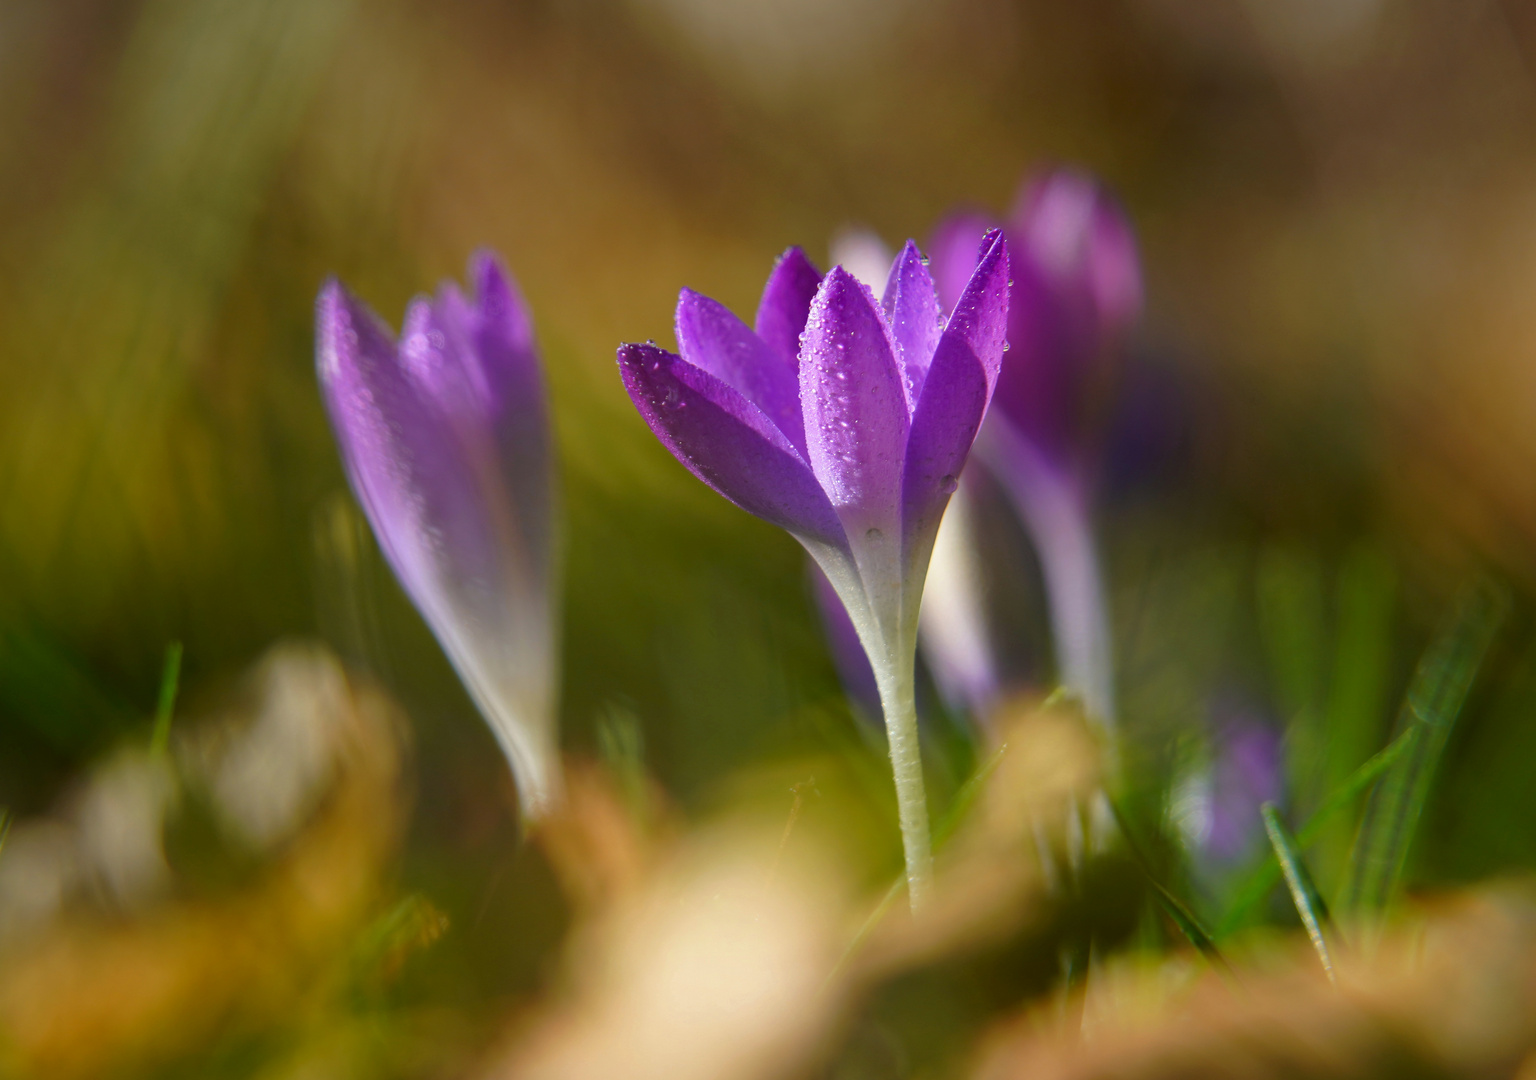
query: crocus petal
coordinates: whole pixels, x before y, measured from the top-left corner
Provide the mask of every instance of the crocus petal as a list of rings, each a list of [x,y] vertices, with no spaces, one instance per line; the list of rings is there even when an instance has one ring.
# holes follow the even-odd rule
[[[959,477],[994,390],[1002,360],[1008,316],[1008,247],[1000,230],[988,232],[982,256],[939,341],[912,424],[911,436],[906,451],[903,494],[903,532],[908,567],[926,566],[933,539],[948,499],[958,486]]]
[[[936,229],[929,247],[930,263],[942,310],[949,311],[958,303],[975,270],[984,236],[1001,223],[996,217],[980,211],[965,210],[950,216]]]
[[[515,600],[520,611],[535,603],[543,614],[552,559],[553,456],[542,376],[527,308],[495,256],[480,252],[471,261],[468,274],[476,292],[468,300],[453,282],[445,283],[434,303],[412,302],[401,331],[400,362],[453,426],[469,461],[485,487],[499,489],[510,511],[497,519],[501,544],[509,551],[523,594]]]
[[[822,279],[822,275],[799,247],[790,247],[778,260],[766,283],[755,319],[755,333],[793,370],[797,370],[800,337],[805,327],[811,304]]]
[[[468,335],[473,346],[468,356],[475,362],[487,394],[487,417],[498,435],[498,445],[515,470],[528,471],[538,459],[541,475],[549,471],[546,466],[551,456],[545,387],[533,333],[532,321],[525,302],[497,258],[484,251],[471,259],[469,280],[475,284],[474,301],[466,310]],[[437,308],[441,312],[447,305],[441,300]]]
[[[929,271],[926,260],[913,241],[909,240],[893,262],[885,285],[882,306],[890,325],[898,356],[904,372],[909,412],[914,409],[940,336],[940,313],[933,279]]]
[[[470,280],[475,283],[475,302],[470,311],[470,336],[474,346],[470,354],[479,364],[488,393],[487,418],[496,441],[504,487],[513,506],[525,565],[547,589],[552,561],[555,459],[547,408],[547,395],[528,308],[509,275],[493,255],[482,251],[470,261]]]
[[[839,266],[828,273],[816,294],[801,342],[800,386],[811,469],[830,499],[855,549],[892,542],[897,535],[903,459],[910,424],[903,383],[888,328],[870,290]]]
[[[803,457],[771,421],[744,396],[717,377],[656,346],[630,344],[621,347],[617,356],[627,391],[656,436],[694,475],[739,507],[812,541],[846,548],[843,531],[831,504]]]
[[[451,565],[464,567],[468,579],[484,584],[495,572],[496,554],[479,492],[471,481],[458,443],[432,402],[421,395],[417,381],[397,359],[394,342],[375,316],[335,281],[323,288],[318,305],[317,369],[350,481],[374,526],[383,549],[410,595],[437,603],[436,585]],[[417,322],[423,324],[428,313],[424,305],[412,309]]]
[[[674,323],[681,356],[689,363],[715,376],[742,394],[775,424],[802,456],[807,452],[799,396],[798,363],[793,354],[786,356],[773,349],[722,304],[686,288],[680,295]]]

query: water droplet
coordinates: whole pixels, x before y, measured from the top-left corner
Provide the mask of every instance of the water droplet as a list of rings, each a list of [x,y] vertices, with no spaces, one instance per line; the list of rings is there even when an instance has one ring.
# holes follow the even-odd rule
[[[940,479],[939,486],[941,492],[947,495],[952,494],[958,489],[958,477],[951,474],[946,474]]]
[[[865,535],[867,540],[873,541],[877,541],[883,538],[883,535],[880,529],[876,528],[871,528],[867,530]]]
[[[1005,352],[1009,351],[1010,347],[1010,343],[1006,341],[1002,342],[1002,351]]]
[[[925,267],[929,266],[931,261],[929,256],[923,254],[920,258],[920,263]]]

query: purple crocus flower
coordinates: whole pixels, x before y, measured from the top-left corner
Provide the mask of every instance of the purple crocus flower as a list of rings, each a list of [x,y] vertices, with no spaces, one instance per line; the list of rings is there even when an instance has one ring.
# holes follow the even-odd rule
[[[823,277],[797,247],[780,258],[766,286],[752,329],[721,305],[688,289],[682,292],[675,317],[680,357],[652,344],[622,346],[617,357],[625,384],[641,414],[664,445],[696,476],[740,507],[786,529],[806,547],[843,601],[876,674],[895,774],[912,904],[922,904],[932,869],[914,703],[914,667],[919,604],[935,535],[996,385],[1007,330],[1008,254],[1000,231],[982,237],[971,276],[944,318],[925,259],[910,241],[893,264],[881,300],[840,265]]]
[[[1260,811],[1262,804],[1279,800],[1283,793],[1283,747],[1280,732],[1260,714],[1227,697],[1215,701],[1208,745],[1202,761],[1184,771],[1174,784],[1169,815],[1200,862],[1214,868],[1229,866],[1248,854],[1264,832]]]
[[[931,556],[919,617],[919,647],[946,706],[983,721],[1000,694],[1000,683],[985,615],[985,588],[974,541],[972,497],[967,494],[970,473],[962,473],[960,486],[952,496],[941,523]],[[840,675],[852,699],[878,717],[878,703],[871,711],[867,703],[874,688],[873,675],[848,617],[824,576],[817,574],[817,596]],[[875,290],[888,278],[894,260],[879,234],[863,226],[847,226],[834,235],[829,249],[833,260]],[[974,262],[966,269],[953,259],[953,269],[974,272]],[[953,290],[956,298],[964,289],[966,282],[958,282]]]
[[[1208,848],[1216,858],[1230,861],[1244,854],[1255,839],[1264,833],[1260,809],[1264,803],[1278,801],[1283,793],[1283,748],[1279,730],[1251,714],[1238,714],[1230,718],[1216,733],[1215,759],[1212,772],[1212,812]]]
[[[977,445],[979,455],[1001,483],[1032,536],[1044,571],[1061,683],[1080,693],[1089,714],[1106,725],[1114,724],[1113,668],[1106,605],[1091,521],[1093,469],[1102,425],[1118,370],[1124,337],[1141,309],[1142,287],[1135,240],[1124,214],[1094,179],[1072,169],[1058,169],[1025,186],[1005,228],[1015,254],[1008,336],[1011,348],[998,383],[995,408]],[[942,296],[952,296],[991,221],[985,214],[969,212],[954,216],[940,227],[933,243],[935,276]]]
[[[493,256],[479,253],[470,264],[473,298],[446,281],[435,299],[417,298],[408,306],[399,342],[372,312],[333,279],[322,288],[317,305],[317,366],[320,383],[351,485],[397,577],[443,647],[511,762],[525,816],[538,817],[558,799],[561,787],[554,711],[556,646],[553,602],[553,458],[543,382],[530,317],[512,281]]]

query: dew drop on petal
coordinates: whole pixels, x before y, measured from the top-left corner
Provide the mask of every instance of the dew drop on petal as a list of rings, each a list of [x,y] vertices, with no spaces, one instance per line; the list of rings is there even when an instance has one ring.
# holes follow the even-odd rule
[[[958,477],[952,474],[946,474],[941,479],[939,483],[940,490],[944,495],[952,494],[958,489]]]
[[[1007,352],[1010,348],[1010,343],[1004,341],[1002,345],[1002,351]]]
[[[882,539],[883,535],[880,529],[876,528],[869,528],[866,532],[865,536],[867,540],[876,541]]]

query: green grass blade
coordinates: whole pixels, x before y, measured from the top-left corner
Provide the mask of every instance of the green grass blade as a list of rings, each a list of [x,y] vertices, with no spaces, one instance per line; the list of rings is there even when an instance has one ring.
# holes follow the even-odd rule
[[[166,654],[150,742],[150,753],[156,756],[163,755],[167,751],[171,722],[178,690],[183,648],[180,641],[169,644]]]
[[[1209,963],[1230,978],[1236,978],[1233,970],[1219,949],[1214,939],[1187,905],[1159,880],[1149,859],[1136,841],[1125,816],[1113,799],[1107,800],[1127,849],[1164,911],[1186,938]]]
[[[1297,911],[1330,982],[1337,982],[1332,960],[1323,928],[1330,923],[1327,907],[1316,887],[1295,841],[1281,820],[1274,804],[1266,802],[1261,809],[1266,832],[1283,873]]]
[[[1392,561],[1378,548],[1362,545],[1344,556],[1336,574],[1334,647],[1324,719],[1320,776],[1324,793],[1336,791],[1348,782],[1354,771],[1388,740],[1387,721],[1391,719],[1390,685],[1393,667],[1397,581]],[[1343,816],[1332,819],[1309,852],[1309,866],[1330,889],[1345,880],[1356,822]],[[1320,806],[1292,804],[1291,811],[1299,821],[1317,814]]]
[[[1408,855],[1443,752],[1474,679],[1508,607],[1507,594],[1488,583],[1478,583],[1461,597],[1449,624],[1419,662],[1400,716],[1399,729],[1418,732],[1410,750],[1383,775],[1368,801],[1352,857],[1353,869],[1345,906],[1352,911],[1377,911],[1391,903],[1400,888]]]
[[[1288,732],[1287,771],[1292,803],[1309,811],[1316,805],[1324,779],[1322,767],[1328,735],[1324,728],[1324,691],[1329,636],[1324,572],[1318,556],[1303,549],[1278,546],[1261,550],[1255,567],[1256,615],[1275,696],[1285,715]]]
[[[1315,841],[1334,814],[1350,805],[1400,759],[1410,751],[1418,736],[1418,730],[1410,728],[1402,733],[1390,744],[1359,767],[1338,790],[1326,799],[1295,837],[1298,849],[1304,851]],[[1245,883],[1238,891],[1217,931],[1218,938],[1223,938],[1240,926],[1252,907],[1261,902],[1280,881],[1282,876],[1281,868],[1272,856],[1266,856],[1265,860],[1251,871]]]

